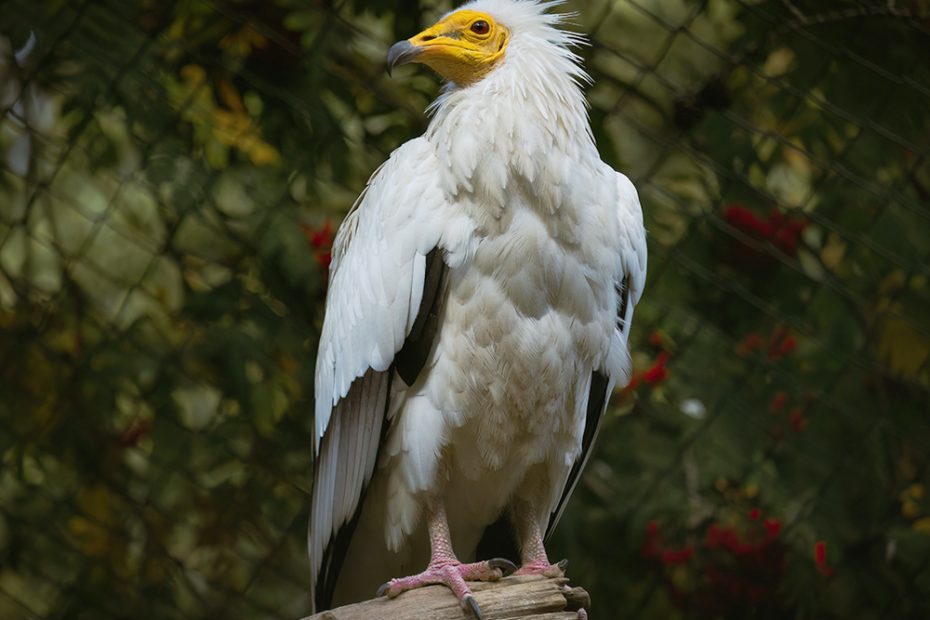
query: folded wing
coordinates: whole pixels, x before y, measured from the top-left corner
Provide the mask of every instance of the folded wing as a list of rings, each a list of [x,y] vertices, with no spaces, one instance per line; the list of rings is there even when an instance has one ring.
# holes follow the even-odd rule
[[[372,177],[368,185],[340,227],[334,243],[324,323],[318,350],[315,383],[315,463],[308,542],[314,591],[314,608],[327,608],[347,548],[388,427],[388,404],[393,380],[411,384],[421,372],[432,345],[447,271],[443,231],[449,228],[447,205],[436,183],[438,176],[432,147],[423,139],[406,142]]]

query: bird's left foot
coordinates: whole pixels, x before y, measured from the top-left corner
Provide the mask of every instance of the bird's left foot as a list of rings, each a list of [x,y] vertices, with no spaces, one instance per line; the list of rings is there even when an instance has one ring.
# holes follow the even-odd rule
[[[542,575],[551,578],[563,577],[565,574],[565,570],[568,564],[568,560],[564,559],[555,564],[549,564],[548,561],[543,561],[526,563],[518,569],[514,575]]]

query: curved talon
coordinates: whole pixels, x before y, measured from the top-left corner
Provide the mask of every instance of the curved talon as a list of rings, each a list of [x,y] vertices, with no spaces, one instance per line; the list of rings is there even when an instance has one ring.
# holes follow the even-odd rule
[[[390,582],[386,582],[379,587],[376,593],[376,597],[380,597],[385,595],[387,592],[390,586]]]
[[[566,569],[568,565],[568,560],[566,559],[562,559],[555,565],[564,572]]]
[[[504,558],[494,558],[489,560],[488,561],[488,565],[492,568],[502,570],[503,576],[507,576],[517,571],[517,566],[512,562]]]
[[[471,611],[474,616],[477,620],[483,620],[483,616],[480,607],[477,602],[473,595],[468,595],[464,597],[464,602]]]

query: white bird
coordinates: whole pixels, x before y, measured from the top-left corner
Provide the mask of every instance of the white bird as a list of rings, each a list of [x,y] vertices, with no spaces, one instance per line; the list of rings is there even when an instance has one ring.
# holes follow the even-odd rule
[[[309,545],[316,610],[367,598],[386,580],[379,593],[391,596],[429,583],[444,583],[480,618],[480,612],[465,581],[497,579],[511,562],[488,558],[512,552],[521,573],[561,575],[563,566],[550,564],[544,546],[582,469],[613,387],[628,383],[632,369],[627,341],[634,308],[644,288],[647,254],[641,207],[632,182],[599,159],[581,86],[589,79],[572,49],[582,38],[561,28],[566,16],[547,12],[558,3],[533,0],[476,0],[460,7],[423,32],[390,48],[388,68],[408,62],[425,63],[449,82],[431,107],[432,119],[425,134],[404,144],[376,171],[336,235],[316,370],[315,455]]]

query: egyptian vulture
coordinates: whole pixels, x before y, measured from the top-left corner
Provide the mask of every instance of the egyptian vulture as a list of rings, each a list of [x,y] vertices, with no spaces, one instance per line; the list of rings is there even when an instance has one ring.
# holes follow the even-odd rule
[[[478,0],[465,4],[416,36],[393,45],[388,54],[388,69],[409,62],[425,63],[448,82],[430,109],[432,117],[425,134],[400,146],[373,176],[336,234],[315,378],[315,466],[309,534],[309,549],[316,610],[369,598],[376,592],[390,597],[425,584],[447,584],[465,608],[481,615],[465,581],[497,579],[519,560],[519,573],[559,575],[563,566],[551,564],[543,547],[579,477],[613,387],[628,383],[632,367],[627,343],[633,312],[643,290],[646,270],[646,240],[637,192],[629,180],[599,159],[581,86],[589,79],[572,49],[582,38],[561,28],[565,16],[548,12],[557,3],[534,0]]]

